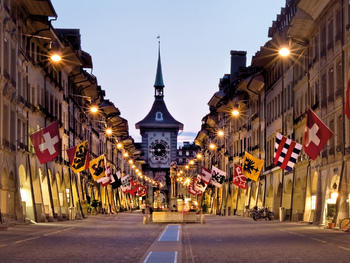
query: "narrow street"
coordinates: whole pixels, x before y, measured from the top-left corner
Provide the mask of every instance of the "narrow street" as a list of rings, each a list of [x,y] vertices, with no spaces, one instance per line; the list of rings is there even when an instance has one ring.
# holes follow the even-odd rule
[[[143,225],[141,213],[136,214],[125,213],[116,215],[100,215],[91,217],[83,220],[48,223],[42,223],[34,225],[18,225],[5,231],[0,232],[0,262],[8,263],[13,262],[92,262],[138,262],[152,243],[160,233],[162,229],[162,225]]]
[[[350,252],[350,234],[339,231],[325,229],[310,225],[293,223],[280,223],[276,221],[260,221],[256,222],[249,218],[233,217],[206,216],[206,224],[159,225],[151,224],[143,225],[141,213],[124,213],[116,215],[99,215],[83,220],[49,223],[44,223],[33,225],[18,225],[0,233],[0,262],[137,262],[145,262],[149,263],[162,262],[349,262]]]

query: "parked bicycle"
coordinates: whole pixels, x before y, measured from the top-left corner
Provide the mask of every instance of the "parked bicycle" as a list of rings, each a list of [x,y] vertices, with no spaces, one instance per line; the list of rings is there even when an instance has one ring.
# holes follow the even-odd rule
[[[256,221],[260,219],[271,220],[275,217],[274,216],[273,212],[269,211],[268,208],[263,207],[259,209],[255,206],[253,210],[250,211],[250,216]]]

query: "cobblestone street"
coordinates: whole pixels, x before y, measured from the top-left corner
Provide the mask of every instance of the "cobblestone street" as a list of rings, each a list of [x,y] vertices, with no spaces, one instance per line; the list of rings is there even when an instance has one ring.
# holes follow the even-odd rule
[[[339,231],[323,229],[323,228],[311,225],[292,223],[281,223],[277,221],[260,221],[256,222],[249,218],[235,217],[206,216],[206,224],[182,224],[179,228],[179,242],[172,242],[162,233],[166,228],[167,224],[142,224],[142,215],[138,213],[127,213],[115,215],[98,215],[84,220],[28,225],[18,225],[0,233],[0,262],[149,262],[163,262],[159,261],[146,260],[146,256],[152,251],[175,252],[179,254],[175,262],[348,262],[350,255],[350,234]],[[162,239],[166,241],[160,246],[155,243]]]

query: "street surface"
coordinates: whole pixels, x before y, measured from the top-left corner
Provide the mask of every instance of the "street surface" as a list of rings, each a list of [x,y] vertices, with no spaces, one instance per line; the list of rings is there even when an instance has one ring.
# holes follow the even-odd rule
[[[92,216],[87,219],[83,220],[36,224],[32,225],[18,225],[0,233],[0,262],[118,262],[143,262],[147,263],[186,262],[281,262],[350,262],[350,233],[325,229],[310,225],[293,223],[280,223],[276,221],[260,221],[256,222],[249,218],[235,217],[206,216],[206,224],[158,225],[148,224],[142,225],[142,213],[123,213],[116,215],[104,215]]]

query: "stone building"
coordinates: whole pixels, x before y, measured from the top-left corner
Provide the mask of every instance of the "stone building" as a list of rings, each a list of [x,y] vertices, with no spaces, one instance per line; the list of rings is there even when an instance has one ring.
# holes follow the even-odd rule
[[[228,162],[240,163],[243,151],[247,151],[265,160],[264,170],[258,182],[249,182],[246,190],[239,190],[230,184],[226,195],[228,199],[220,202],[227,202],[226,208],[231,205],[236,213],[243,214],[246,209],[256,205],[269,207],[278,216],[281,207],[285,209],[285,218],[296,221],[302,220],[322,224],[333,221],[337,222],[349,216],[349,148],[350,142],[349,121],[344,114],[345,93],[349,67],[348,31],[350,3],[343,1],[326,1],[287,0],[286,5],[273,23],[268,32],[270,39],[255,55],[250,66],[240,68],[238,75],[232,71],[221,79],[219,85],[219,92],[215,93],[209,103],[210,113],[204,117],[201,131],[197,135],[196,142],[206,157],[201,164],[207,167],[227,156]],[[312,109],[334,133],[318,158],[314,162],[302,152],[292,172],[286,172],[273,165],[275,138],[277,131],[302,144],[305,126],[305,112],[308,108]],[[220,108],[226,108],[226,113],[237,106],[237,101],[242,102],[242,116],[237,120],[224,121]],[[221,146],[216,130],[220,128],[225,129],[225,139],[224,150],[220,146],[214,151],[209,151],[208,144],[212,141]],[[288,46],[292,53],[287,57],[278,56],[278,49]],[[227,161],[222,166],[229,173],[233,164],[226,166]],[[237,82],[231,82],[235,76]]]
[[[92,65],[91,56],[82,50],[80,44],[80,34],[78,29],[57,29],[52,27],[51,20],[56,19],[57,15],[50,0],[39,1],[6,1],[0,2],[0,124],[0,208],[1,222],[22,221],[26,219],[36,221],[59,220],[87,216],[87,201],[95,199],[102,202],[102,210],[113,211],[120,208],[120,198],[126,197],[109,186],[104,188],[93,182],[89,174],[85,172],[75,175],[71,171],[66,150],[85,140],[89,142],[92,157],[105,153],[114,170],[120,169],[124,172],[129,172],[130,168],[120,153],[128,151],[130,158],[137,158],[138,154],[128,133],[128,125],[126,120],[120,117],[120,112],[112,103],[105,99],[105,93],[98,84],[96,77],[87,71]],[[38,161],[28,136],[56,120],[59,122],[62,145],[62,154],[54,161],[42,166]],[[53,52],[60,52],[63,61],[55,63],[49,59]],[[93,105],[99,106],[99,113],[95,116],[90,115],[87,109]],[[106,136],[102,122],[113,130],[113,137]],[[118,141],[124,144],[123,150],[118,150],[115,145]]]

